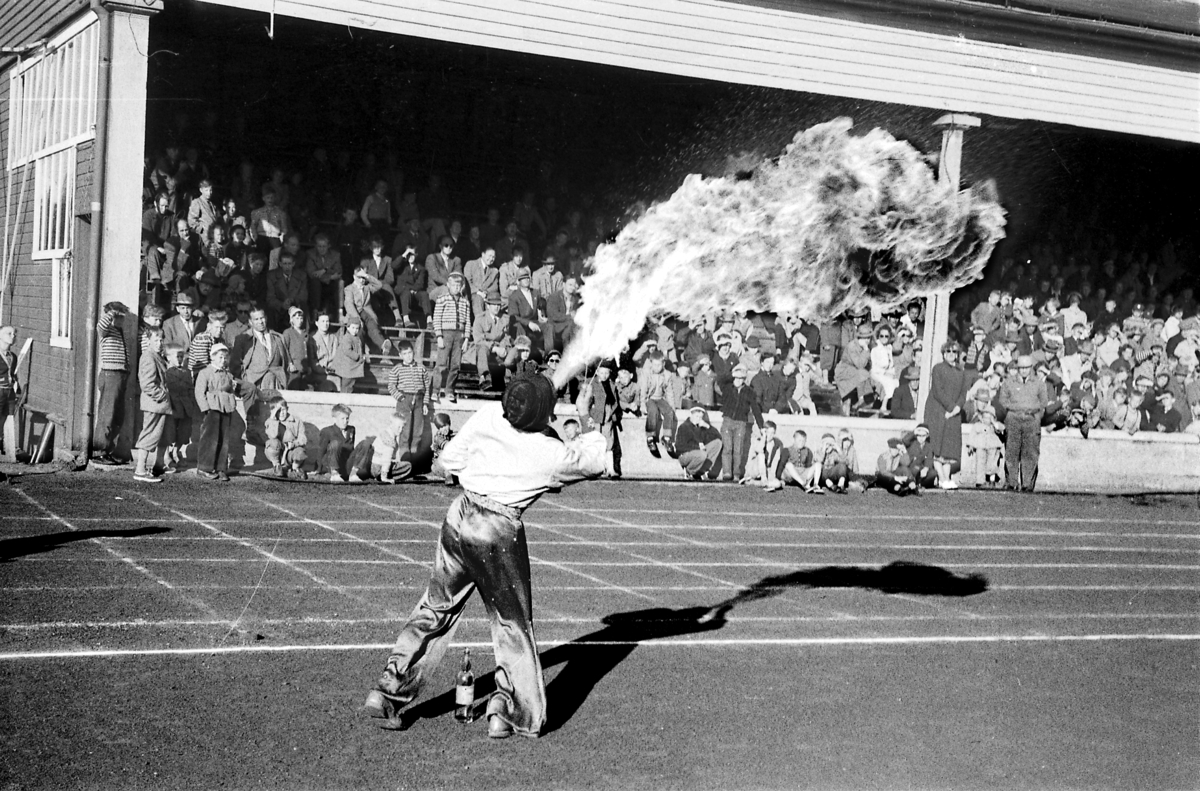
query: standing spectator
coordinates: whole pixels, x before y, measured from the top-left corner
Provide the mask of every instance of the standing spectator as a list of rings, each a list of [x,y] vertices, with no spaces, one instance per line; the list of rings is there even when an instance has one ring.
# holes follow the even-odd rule
[[[749,383],[756,393],[760,407],[765,413],[789,413],[788,400],[791,394],[788,390],[788,383],[776,368],[776,354],[768,353],[761,358],[759,371],[755,373]]]
[[[721,430],[721,437],[723,444],[723,480],[740,480],[745,474],[745,466],[749,451],[749,443],[753,426],[762,427],[764,421],[755,391],[745,384],[746,370],[740,364],[732,370],[732,385],[723,405],[723,418]]]
[[[961,459],[962,437],[962,414],[969,385],[964,371],[957,366],[960,349],[956,342],[950,341],[942,346],[943,362],[934,365],[931,375],[930,393],[925,405],[924,422],[930,427],[930,446],[939,487],[945,489],[959,488],[952,476]]]
[[[365,357],[362,339],[360,335],[362,327],[359,317],[352,317],[347,319],[342,331],[338,336],[336,348],[332,364],[332,371],[338,381],[338,386],[341,393],[353,393],[356,381],[365,374]]]
[[[910,460],[910,468],[919,486],[925,488],[932,488],[937,482],[933,461],[933,456],[929,445],[930,429],[926,424],[922,423],[917,425],[911,435],[905,435],[904,439],[906,450]]]
[[[975,487],[985,486],[998,488],[1000,476],[1000,452],[1003,445],[996,431],[1003,430],[1003,425],[998,423],[995,410],[991,403],[992,392],[985,386],[975,391],[969,422],[964,431],[964,446],[972,470]]]
[[[430,302],[435,303],[445,293],[450,273],[462,274],[462,262],[452,256],[453,243],[449,236],[442,236],[439,243],[439,250],[427,256],[424,264],[427,276],[427,289]]]
[[[308,309],[313,312],[322,310],[336,312],[342,303],[343,273],[340,252],[331,246],[329,236],[322,231],[314,237],[314,247],[306,252],[304,268],[308,279],[307,286],[309,301]]]
[[[614,478],[621,478],[621,408],[620,401],[609,379],[612,375],[613,365],[611,361],[605,360],[597,365],[595,375],[589,380],[589,384],[579,389],[579,399],[574,403],[585,434],[590,431],[599,431],[603,437],[612,461],[610,476]]]
[[[680,423],[676,433],[675,442],[679,462],[686,476],[699,481],[705,476],[709,480],[715,480],[720,476],[722,443],[719,432],[711,425],[707,412],[703,407],[697,405],[690,408],[688,419]]]
[[[397,402],[397,414],[401,415],[405,423],[402,438],[405,447],[413,458],[417,455],[424,430],[425,419],[432,411],[434,406],[432,382],[426,369],[416,361],[412,343],[402,340],[398,345],[399,362],[389,373],[387,382],[389,395]]]
[[[1007,434],[1005,449],[1006,465],[1006,487],[1012,490],[1032,492],[1036,483],[1038,459],[1040,451],[1041,423],[1047,407],[1051,402],[1045,383],[1033,374],[1033,358],[1028,355],[1021,355],[1016,362],[1016,373],[1004,382],[997,397],[997,403],[1005,412],[1004,423]]]
[[[308,303],[307,274],[295,271],[296,258],[290,253],[285,252],[279,258],[279,268],[269,271],[267,277],[267,306],[270,313],[270,322],[273,329],[286,328],[292,308],[300,308],[302,314]]]
[[[0,455],[10,452],[15,453],[15,448],[5,448],[5,427],[9,415],[16,416],[17,397],[21,390],[16,368],[16,357],[12,350],[16,336],[15,328],[10,325],[0,326]]]
[[[186,457],[187,446],[193,442],[195,428],[200,424],[202,416],[195,399],[194,378],[186,366],[185,350],[181,346],[174,345],[165,347],[167,365],[165,383],[170,395],[171,412],[165,432],[167,446],[164,461],[164,472],[171,474],[177,473]]]
[[[465,282],[464,276],[459,271],[451,271],[448,276],[446,291],[438,297],[434,310],[432,328],[436,334],[437,354],[436,366],[433,373],[433,385],[438,391],[439,399],[445,397],[452,403],[457,403],[456,387],[463,354],[469,341],[467,333],[470,327],[470,306],[468,298],[462,293]]]
[[[263,254],[268,254],[272,250],[281,247],[285,236],[291,230],[286,211],[276,204],[278,198],[275,186],[269,182],[262,186],[263,206],[251,212],[248,232],[250,240]]]
[[[286,356],[288,361],[286,389],[304,389],[311,371],[311,362],[308,355],[309,349],[309,337],[305,325],[304,310],[296,305],[289,309],[289,327],[281,333]]]
[[[573,276],[568,276],[562,282],[561,289],[553,292],[546,299],[546,308],[548,343],[549,348],[565,350],[574,336],[576,325],[575,316],[579,306],[578,289],[578,280]]]
[[[485,314],[485,306],[492,297],[500,299],[499,276],[499,271],[495,265],[496,258],[494,249],[490,247],[485,247],[477,260],[468,260],[464,267],[464,273],[471,299],[473,315],[477,318]]]
[[[126,379],[128,374],[127,353],[123,329],[123,321],[129,310],[122,302],[110,302],[105,304],[96,328],[99,339],[99,372],[97,378],[98,397],[96,407],[96,420],[93,436],[93,462],[104,465],[116,465],[122,462],[114,456],[116,438],[124,420],[124,399]]]
[[[199,371],[208,366],[210,362],[210,350],[213,345],[224,340],[227,315],[224,310],[213,310],[202,328],[192,339],[191,343],[187,349],[187,362],[193,378],[198,375]]]
[[[207,178],[199,182],[200,195],[192,201],[188,208],[187,222],[189,230],[200,240],[207,240],[209,236],[209,229],[220,221],[221,212],[212,199],[213,185]]]
[[[215,344],[210,351],[212,363],[201,371],[196,381],[194,392],[196,402],[203,415],[198,454],[198,471],[201,477],[210,480],[228,481],[229,449],[232,418],[239,396],[244,395],[244,385],[228,370],[229,350],[224,344]]]

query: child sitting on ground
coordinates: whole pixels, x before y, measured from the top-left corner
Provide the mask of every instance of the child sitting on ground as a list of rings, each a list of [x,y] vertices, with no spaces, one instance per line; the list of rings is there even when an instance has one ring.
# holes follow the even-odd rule
[[[186,456],[187,448],[193,439],[194,428],[200,421],[200,412],[196,399],[192,375],[185,365],[186,359],[185,349],[177,344],[170,344],[164,349],[167,362],[166,385],[170,395],[172,411],[165,430],[164,473],[171,474],[178,472]]]
[[[331,410],[333,425],[322,428],[319,433],[317,454],[319,459],[318,474],[328,473],[330,483],[341,483],[347,480],[351,483],[362,483],[361,473],[366,470],[366,450],[371,446],[366,441],[356,445],[356,428],[348,424],[353,410],[342,404],[336,404]]]
[[[911,463],[902,441],[898,438],[892,437],[887,440],[888,449],[877,458],[875,485],[899,496],[905,496],[909,494],[920,494],[920,487],[912,474]]]
[[[844,428],[838,432],[838,444],[847,469],[848,489],[861,493],[865,491],[867,487],[871,482],[870,475],[864,475],[860,471],[853,435],[848,429]]]
[[[307,438],[303,422],[290,414],[286,400],[277,395],[269,400],[270,415],[265,422],[265,430],[267,438],[265,449],[267,459],[272,462],[274,475],[281,478],[287,475],[299,480],[308,480],[302,466],[307,457],[305,449]]]
[[[433,459],[431,470],[431,474],[442,478],[446,486],[454,486],[456,482],[454,476],[446,471],[440,461],[440,457],[443,450],[456,433],[452,431],[450,415],[443,413],[436,413],[432,419],[433,433],[431,448]]]
[[[756,483],[761,484],[765,491],[777,491],[783,488],[781,478],[787,458],[783,444],[776,436],[778,426],[770,420],[764,422],[760,441],[752,444],[751,455],[747,463],[747,474],[740,482],[741,484]]]
[[[788,448],[783,474],[779,477],[782,483],[794,483],[800,486],[808,493],[824,493],[820,486],[821,463],[815,459],[812,449],[807,446],[807,433],[801,429],[794,432],[792,445]]]
[[[402,456],[409,452],[409,442],[406,422],[410,413],[398,408],[393,414],[387,427],[375,437],[367,457],[370,467],[371,477],[379,479],[383,483],[390,484],[408,477],[412,474],[412,464],[407,460],[402,460]]]
[[[847,466],[838,447],[838,441],[833,434],[826,433],[822,437],[822,445],[819,463],[821,467],[820,482],[828,490],[843,494],[847,491],[848,473]]]

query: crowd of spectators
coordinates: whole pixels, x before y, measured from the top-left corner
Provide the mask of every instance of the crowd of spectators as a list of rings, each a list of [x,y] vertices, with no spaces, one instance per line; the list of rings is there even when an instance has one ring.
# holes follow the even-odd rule
[[[599,428],[612,436],[614,474],[620,475],[619,415],[646,416],[648,449],[678,457],[690,476],[744,479],[752,450],[768,489],[793,480],[806,488],[846,490],[859,472],[831,476],[807,453],[792,454],[768,426],[770,415],[826,412],[924,420],[924,431],[897,441],[907,462],[880,460],[880,474],[907,486],[951,485],[964,460],[980,463],[978,481],[999,486],[1006,413],[1000,390],[1025,355],[1048,393],[1040,418],[1042,427],[1175,432],[1200,419],[1200,319],[1192,287],[1194,250],[1140,240],[1123,248],[1111,236],[1105,243],[1037,244],[1024,259],[1006,258],[988,268],[984,281],[954,294],[949,331],[923,416],[918,414],[925,314],[921,301],[874,315],[863,307],[821,324],[791,316],[727,311],[688,321],[656,314],[622,356],[578,377],[561,394],[578,404],[584,429]],[[230,369],[263,392],[298,388],[353,392],[375,354],[392,364],[425,366],[395,340],[427,333],[437,344],[437,362],[418,384],[422,392],[398,389],[396,368],[387,375],[389,389],[411,418],[443,396],[453,402],[460,364],[473,364],[479,387],[500,389],[508,376],[529,370],[553,371],[572,331],[590,256],[617,228],[584,194],[573,199],[543,180],[505,209],[491,205],[476,215],[458,210],[437,173],[414,191],[394,156],[331,159],[317,149],[302,168],[262,170],[244,160],[236,173],[211,173],[196,149],[171,145],[146,165],[143,225],[143,322],[164,328],[164,349],[179,347],[193,376],[210,363],[209,350],[215,342],[230,348]],[[823,438],[816,455],[845,454],[845,438]],[[706,415],[715,409],[725,415],[717,438]],[[677,425],[676,410],[689,410],[689,420]]]

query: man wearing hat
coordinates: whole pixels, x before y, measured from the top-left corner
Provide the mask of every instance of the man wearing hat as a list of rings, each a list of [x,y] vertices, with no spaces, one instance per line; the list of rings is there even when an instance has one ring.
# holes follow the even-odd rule
[[[375,689],[369,693],[365,706],[370,715],[385,720],[384,728],[402,729],[407,725],[400,711],[415,699],[449,647],[459,618],[474,589],[478,588],[491,620],[496,662],[495,692],[487,702],[488,737],[502,738],[515,734],[536,739],[546,721],[545,685],[533,628],[530,566],[522,513],[545,492],[604,473],[605,439],[598,433],[583,434],[570,445],[546,435],[556,401],[553,388],[544,376],[519,376],[508,386],[500,404],[490,404],[477,411],[446,446],[439,459],[449,474],[456,475],[464,491],[451,504],[444,519],[430,583],[399,635]]]
[[[462,274],[462,262],[452,254],[454,243],[450,236],[442,236],[439,242],[439,249],[435,252],[429,254],[425,260],[425,268],[427,275],[427,284],[429,299],[436,305],[437,300],[447,291],[450,272]]]
[[[738,481],[745,477],[746,464],[749,454],[752,430],[755,426],[761,429],[765,423],[755,390],[746,384],[747,371],[740,363],[732,371],[732,385],[722,405],[723,422],[721,427],[723,480]]]
[[[472,325],[471,344],[467,357],[474,361],[480,387],[491,387],[497,390],[502,389],[504,382],[504,368],[510,348],[508,331],[509,323],[507,317],[501,315],[502,305],[499,293],[486,295],[483,312],[477,314]]]
[[[1168,389],[1160,392],[1155,396],[1156,403],[1149,411],[1149,422],[1152,429],[1160,433],[1176,433],[1180,431],[1183,418],[1182,414],[1175,408],[1176,400],[1175,393]]]
[[[871,358],[870,346],[874,328],[868,323],[857,324],[856,339],[844,348],[841,357],[834,370],[834,379],[843,403],[843,414],[849,414],[851,404],[856,396],[860,404],[865,402],[868,396],[874,393],[869,367]]]
[[[732,353],[732,339],[728,334],[719,332],[713,337],[717,350],[717,354],[711,358],[712,367],[715,378],[715,392],[717,405],[723,404],[727,394],[732,391],[733,383],[732,371],[740,362],[738,356]]]
[[[1006,486],[1011,490],[1032,492],[1036,482],[1038,461],[1040,452],[1041,422],[1047,408],[1053,401],[1044,382],[1033,373],[1033,358],[1029,355],[1021,355],[1016,360],[1015,373],[1002,383],[996,402],[1005,412],[1004,422],[1007,433],[1005,450]]]
[[[445,291],[436,300],[431,327],[436,334],[437,356],[433,377],[433,386],[439,391],[439,398],[448,397],[449,403],[457,403],[457,398],[455,390],[463,353],[469,341],[467,334],[470,324],[470,301],[464,293],[465,278],[460,271],[450,271],[447,277]]]
[[[700,405],[690,407],[688,418],[679,425],[676,433],[675,444],[680,464],[686,476],[699,481],[706,476],[708,480],[716,480],[720,476],[723,444],[719,433],[710,423],[707,411]]]
[[[195,300],[192,295],[186,292],[182,292],[176,295],[174,302],[176,314],[165,320],[162,327],[164,334],[164,345],[178,345],[187,349],[196,335],[203,331],[205,324],[203,317],[195,310]]]
[[[611,477],[620,478],[622,474],[621,464],[622,452],[620,440],[621,418],[622,412],[616,390],[610,380],[615,364],[610,360],[604,360],[597,365],[594,376],[590,378],[580,390],[576,403],[578,419],[584,432],[597,431],[605,438],[607,451],[612,453],[612,463]]]
[[[517,273],[517,286],[508,296],[508,311],[511,321],[518,332],[530,338],[533,343],[540,348],[545,348],[541,322],[545,321],[540,309],[542,302],[541,295],[531,287],[531,272],[523,266]]]

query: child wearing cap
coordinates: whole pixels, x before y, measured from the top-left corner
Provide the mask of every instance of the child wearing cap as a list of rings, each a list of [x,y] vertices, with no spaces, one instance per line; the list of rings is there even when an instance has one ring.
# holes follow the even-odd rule
[[[639,416],[643,413],[638,385],[634,378],[634,371],[623,367],[617,370],[616,382],[614,388],[623,413]]]
[[[286,389],[303,389],[305,381],[311,371],[312,363],[309,357],[309,334],[305,326],[304,310],[297,305],[288,309],[289,325],[281,334],[288,362]]]
[[[932,451],[928,444],[930,433],[929,426],[921,422],[911,434],[905,434],[904,440],[906,451],[910,459],[910,468],[919,486],[923,488],[934,488],[937,484],[937,478]]]
[[[438,391],[439,398],[448,397],[449,403],[457,403],[457,396],[455,391],[463,354],[469,341],[467,333],[470,328],[470,301],[463,293],[465,278],[459,271],[451,271],[447,276],[445,291],[438,296],[434,308],[431,328],[436,333],[437,354],[436,363],[433,373],[433,385]]]
[[[418,452],[426,418],[434,407],[432,381],[424,366],[417,362],[412,344],[407,341],[401,341],[398,345],[399,363],[390,370],[388,377],[388,391],[397,404],[397,411],[404,416],[405,443],[410,453],[414,455]]]
[[[365,374],[365,352],[360,334],[362,326],[359,318],[347,317],[342,331],[338,336],[331,368],[332,372],[339,381],[339,389],[341,393],[353,393],[355,384]]]
[[[544,492],[604,473],[606,441],[599,432],[586,433],[570,446],[546,434],[556,401],[552,385],[540,375],[518,377],[507,389],[500,404],[488,404],[475,413],[444,449],[441,460],[448,473],[458,476],[464,491],[451,504],[443,522],[430,584],[398,637],[383,674],[364,705],[369,715],[384,719],[387,727],[404,728],[401,710],[414,700],[451,643],[455,624],[476,587],[487,605],[495,644],[495,692],[487,702],[488,737],[503,738],[514,734],[536,738],[546,722],[546,693],[533,627],[529,555],[521,516]]]
[[[303,422],[289,412],[289,405],[280,395],[269,399],[269,415],[265,422],[266,441],[265,446],[265,455],[273,465],[273,473],[278,477],[289,476],[299,480],[307,480],[307,475],[303,469],[303,463],[307,458],[306,448],[307,436]]]
[[[722,443],[719,433],[711,424],[706,410],[698,405],[693,405],[689,410],[689,418],[679,424],[675,439],[675,446],[678,452],[678,460],[686,477],[699,481],[706,473],[708,480],[716,480],[720,473]]]
[[[237,400],[246,394],[246,386],[231,374],[228,367],[230,349],[222,343],[214,343],[209,351],[211,362],[197,376],[194,389],[195,400],[203,415],[198,454],[198,471],[201,476],[210,480],[228,481],[229,449],[232,416],[236,409]]]
[[[502,304],[499,295],[489,293],[483,300],[484,310],[475,317],[471,334],[473,358],[480,387],[491,387],[497,389],[503,386],[504,370],[505,362],[510,350],[507,319],[501,315]]]
[[[317,474],[328,474],[330,483],[359,483],[363,481],[361,475],[369,471],[369,460],[366,454],[371,445],[365,440],[361,443],[356,444],[356,428],[349,423],[353,410],[342,404],[336,404],[331,410],[333,425],[322,428],[319,433],[317,447],[318,465]]]
[[[707,410],[716,408],[716,396],[715,392],[716,378],[711,357],[707,354],[701,354],[696,359],[696,369],[692,381],[692,397],[696,404]]]

